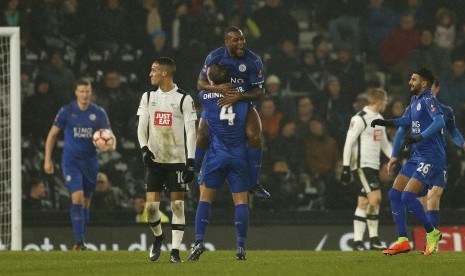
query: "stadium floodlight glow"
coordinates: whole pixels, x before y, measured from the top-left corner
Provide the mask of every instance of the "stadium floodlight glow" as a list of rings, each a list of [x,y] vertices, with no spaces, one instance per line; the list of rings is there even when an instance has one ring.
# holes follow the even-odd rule
[[[0,250],[22,250],[22,233],[21,196],[22,192],[21,167],[21,115],[20,62],[20,29],[17,27],[0,27],[0,139]]]

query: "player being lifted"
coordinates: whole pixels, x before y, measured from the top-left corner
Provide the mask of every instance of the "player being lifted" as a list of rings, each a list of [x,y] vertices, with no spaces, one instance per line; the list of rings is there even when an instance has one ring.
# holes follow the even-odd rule
[[[246,44],[245,38],[241,30],[236,27],[232,26],[225,29],[225,46],[210,52],[205,61],[204,66],[200,73],[197,86],[200,91],[206,90],[219,93],[225,96],[217,100],[220,106],[228,106],[240,101],[248,102],[260,100],[265,92],[263,86],[264,81],[263,66],[261,59],[251,51],[245,48]],[[262,157],[262,134],[260,118],[254,107],[250,105],[247,117],[246,132],[248,140],[248,153],[245,157],[248,161],[250,169],[252,182],[249,192],[262,199],[270,199],[270,194],[259,183],[260,172]],[[209,83],[207,79],[207,69],[210,65],[219,62],[225,65],[231,77],[230,81],[226,83],[214,84]],[[208,137],[208,133],[204,116],[202,116],[199,123],[197,140],[196,165],[200,168],[205,151],[209,144]]]
[[[187,260],[196,261],[205,250],[204,243],[204,236],[210,220],[211,207],[216,191],[227,178],[229,183],[235,207],[235,223],[237,239],[237,247],[236,256],[237,260],[246,260],[245,241],[247,237],[249,217],[248,200],[248,192],[251,181],[249,167],[247,163],[247,144],[245,127],[250,103],[239,101],[228,107],[218,105],[217,101],[222,95],[212,91],[201,91],[199,95],[204,109],[204,115],[210,136],[210,140],[201,169],[199,177],[200,197],[196,213],[195,224],[195,244]],[[213,85],[229,82],[230,75],[224,65],[216,63],[209,66],[207,70],[208,78]]]
[[[104,109],[91,102],[92,92],[92,87],[90,83],[86,81],[81,80],[76,83],[75,95],[77,100],[65,106],[60,109],[48,134],[45,146],[44,171],[48,174],[54,174],[54,167],[52,159],[52,155],[58,134],[63,130],[64,136],[64,144],[61,165],[65,183],[71,195],[71,204],[70,213],[75,242],[72,250],[86,250],[85,241],[85,236],[89,219],[89,208],[91,203],[91,199],[97,183],[97,176],[99,168],[98,161],[97,150],[92,141],[92,137],[94,132],[100,129],[111,129],[107,114]],[[100,150],[109,151],[113,151],[116,146],[116,140],[111,144]]]
[[[372,88],[367,93],[368,101],[369,105],[364,107],[364,109],[351,118],[350,126],[346,138],[343,155],[343,169],[341,180],[346,183],[350,183],[352,171],[356,181],[361,187],[354,216],[354,240],[353,249],[360,251],[366,250],[363,244],[363,237],[367,225],[370,239],[370,250],[379,250],[386,249],[380,242],[378,235],[378,224],[379,211],[381,200],[381,193],[379,179],[380,158],[381,150],[388,158],[392,150],[391,144],[388,142],[385,128],[378,126],[374,128],[369,127],[371,123],[374,119],[383,119],[381,112],[384,112],[387,104],[387,95],[385,91],[379,88]]]
[[[427,245],[423,255],[428,256],[435,252],[438,244],[442,237],[441,232],[432,225],[421,204],[417,197],[426,188],[431,189],[437,179],[442,176],[445,165],[445,148],[442,129],[445,125],[440,105],[430,89],[434,79],[432,71],[422,68],[413,72],[409,84],[413,95],[410,104],[402,117],[392,120],[377,119],[372,121],[371,127],[378,125],[385,126],[400,126],[399,131],[404,132],[411,126],[411,134],[409,141],[411,148],[411,157],[403,166],[395,179],[389,195],[393,217],[398,231],[398,240],[394,245],[382,252],[386,255],[393,255],[410,252],[411,248],[407,235],[406,214],[407,208],[421,222],[427,232]],[[396,134],[393,145],[393,151],[387,167],[388,174],[397,161],[397,155],[402,141],[401,136]]]
[[[143,93],[137,113],[139,120],[137,134],[143,157],[144,163],[148,169],[146,180],[146,203],[147,219],[155,237],[149,256],[151,261],[156,261],[160,257],[163,238],[161,224],[160,203],[162,191],[165,187],[169,191],[172,211],[172,249],[170,255],[170,262],[175,263],[182,262],[179,256],[179,251],[185,229],[184,196],[189,184],[193,180],[194,174],[195,141],[196,137],[195,123],[197,116],[192,98],[179,88],[173,81],[173,76],[176,70],[176,64],[172,59],[165,57],[160,57],[153,62],[150,74],[151,84],[159,88],[155,91]],[[187,147],[187,158],[185,151]]]

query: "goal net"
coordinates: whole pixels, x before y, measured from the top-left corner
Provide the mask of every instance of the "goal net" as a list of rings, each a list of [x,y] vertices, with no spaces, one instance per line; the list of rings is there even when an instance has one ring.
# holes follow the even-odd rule
[[[0,28],[0,250],[21,250],[22,245],[21,200],[21,136],[20,129],[21,125],[20,114],[20,57],[19,28],[13,27]]]

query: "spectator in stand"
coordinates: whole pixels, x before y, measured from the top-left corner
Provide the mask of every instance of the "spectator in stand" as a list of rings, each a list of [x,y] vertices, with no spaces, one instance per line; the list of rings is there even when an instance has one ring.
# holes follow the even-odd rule
[[[429,68],[438,75],[442,76],[446,73],[449,62],[449,55],[447,51],[441,48],[434,43],[434,34],[430,29],[425,29],[421,31],[420,40],[420,45],[415,49],[411,52],[409,59],[410,63],[410,69],[418,68],[422,67]]]
[[[56,101],[55,97],[52,93],[52,89],[50,81],[48,79],[41,76],[37,76],[35,82],[34,89],[35,93],[32,95],[25,98],[22,108],[22,134],[34,140],[35,145],[43,145],[50,129],[50,123],[57,113],[60,106]]]
[[[356,54],[359,54],[360,46],[360,30],[359,26],[361,13],[364,7],[364,1],[336,0],[326,0],[320,2],[316,7],[315,15],[321,27],[328,30],[330,35],[330,38],[334,45],[339,45],[343,43],[348,43],[352,45]]]
[[[332,60],[331,56],[332,52],[331,44],[329,40],[326,36],[322,34],[319,34],[314,37],[312,41],[315,58],[317,62],[318,63],[324,68],[326,69],[328,65]]]
[[[326,196],[326,183],[331,183],[335,178],[335,171],[338,163],[341,159],[341,155],[337,147],[336,140],[327,134],[327,132],[323,120],[317,117],[315,117],[310,120],[309,125],[310,133],[304,140],[306,162],[307,170],[314,182],[317,183],[318,189],[318,195],[321,209],[323,209]]]
[[[278,136],[279,132],[279,128],[280,122],[283,116],[281,112],[276,110],[276,106],[274,101],[270,98],[266,98],[261,101],[259,109],[259,113],[262,126],[263,133],[266,143],[268,143],[272,141]]]
[[[172,48],[169,44],[166,39],[166,33],[162,30],[157,30],[150,34],[150,42],[146,46],[141,59],[141,70],[139,75],[139,79],[146,79],[146,70],[142,70],[150,67],[154,58],[163,57],[171,57],[177,60],[179,55],[178,55],[177,51]]]
[[[24,49],[28,46],[30,42],[31,36],[30,24],[28,14],[26,13],[21,5],[20,0],[6,0],[0,8],[0,27],[20,27],[21,30],[20,35],[20,40],[21,48]]]
[[[292,73],[292,78],[290,83],[290,87],[292,91],[297,92],[302,92],[306,93],[313,98],[315,102],[319,103],[323,97],[324,93],[324,89],[326,84],[327,73],[324,69],[322,65],[317,62],[314,51],[308,49],[303,51],[300,62],[296,69]]]
[[[71,101],[73,93],[75,89],[75,82],[76,84],[75,76],[73,72],[64,61],[64,57],[61,51],[56,50],[52,52],[49,56],[49,62],[39,69],[39,75],[41,75],[49,80],[53,89],[52,93],[57,102],[60,106],[65,104]]]
[[[128,209],[130,208],[129,202],[122,190],[117,187],[112,186],[112,185],[106,174],[100,171],[97,176],[97,183],[94,194],[92,200],[91,211],[114,211]]]
[[[282,111],[281,106],[281,100],[283,97],[285,93],[282,88],[280,79],[278,76],[271,74],[266,79],[265,83],[265,87],[266,95],[274,101],[276,105],[276,107],[278,111]]]
[[[308,135],[309,131],[309,125],[310,121],[314,115],[315,114],[314,110],[314,106],[312,98],[305,96],[307,97],[301,97],[297,99],[297,105],[296,128],[296,135],[298,139],[302,139]]]
[[[464,110],[465,102],[465,59],[463,58],[461,59],[456,59],[451,62],[449,70],[447,74],[441,78],[441,92],[439,95],[440,100],[445,104],[451,107],[455,110],[456,114],[462,115]],[[463,120],[463,118],[458,118]]]
[[[265,0],[265,4],[263,7],[259,8],[252,13],[251,18],[256,24],[258,27],[262,38],[259,40],[258,49],[259,52],[272,52],[279,48],[279,44],[285,37],[297,43],[299,34],[299,28],[296,21],[285,8],[281,7],[281,0]]]
[[[425,0],[401,0],[399,5],[394,4],[398,9],[398,11],[409,13],[413,14],[415,19],[415,25],[420,29],[430,29],[434,28],[434,23],[431,19],[432,15],[429,8],[425,6]]]
[[[360,24],[361,32],[362,49],[366,52],[368,61],[377,63],[380,61],[379,52],[380,45],[389,32],[395,28],[397,21],[396,13],[385,4],[385,0],[369,0],[368,4],[362,13]]]
[[[454,12],[446,8],[441,8],[436,11],[435,17],[436,21],[435,34],[435,41],[434,39],[435,44],[444,49],[450,52],[454,49],[454,47],[456,36],[456,16]]]
[[[23,207],[25,211],[46,211],[52,209],[52,205],[47,199],[47,187],[42,179],[34,178],[29,181],[27,186],[25,190],[26,192],[23,201]]]
[[[126,84],[122,82],[122,77],[119,71],[112,69],[105,72],[102,86],[96,89],[94,102],[106,110],[112,123],[112,129],[117,137],[127,137],[126,132],[130,119],[133,118],[133,110],[137,109],[139,97],[136,97],[135,92],[130,89]]]
[[[292,73],[297,67],[299,63],[299,51],[297,46],[295,42],[290,39],[285,38],[281,43],[279,51],[275,51],[271,57],[266,63],[267,73],[276,75],[281,81],[282,79],[283,86],[287,86]]]
[[[346,96],[342,94],[341,89],[341,85],[339,81],[336,77],[329,77],[327,84],[327,93],[321,107],[322,112],[321,113],[325,122],[326,122],[329,135],[335,138],[337,142],[338,148],[343,148],[345,134],[344,127],[348,126],[348,123],[350,119],[350,101]]]
[[[335,44],[336,48],[336,58],[329,63],[328,68],[329,73],[334,76],[339,80],[341,87],[341,93],[346,101],[353,102],[358,94],[363,92],[366,88],[364,72],[364,69],[362,64],[354,58],[353,53],[353,45],[346,43],[341,44]]]
[[[280,123],[280,130],[279,134],[276,139],[270,142],[268,146],[267,154],[265,154],[265,166],[271,166],[273,161],[283,157],[290,169],[293,173],[299,174],[303,172],[303,165],[305,162],[302,157],[302,140],[296,136],[296,124],[295,120],[288,118],[284,117]]]
[[[382,60],[395,80],[401,83],[408,83],[409,73],[411,70],[409,62],[409,57],[412,51],[420,45],[420,31],[415,26],[415,20],[413,14],[403,14],[400,20],[400,26],[389,33],[381,44],[380,53]]]
[[[465,20],[460,26],[456,37],[454,50],[450,56],[459,58],[457,57],[465,58]]]

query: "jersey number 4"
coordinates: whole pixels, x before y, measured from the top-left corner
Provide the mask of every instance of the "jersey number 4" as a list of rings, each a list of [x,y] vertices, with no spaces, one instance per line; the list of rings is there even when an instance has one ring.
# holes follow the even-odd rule
[[[233,108],[232,106],[228,106],[228,107],[223,106],[221,109],[220,116],[220,120],[228,120],[228,125],[234,125],[234,119],[236,114],[233,112]]]

